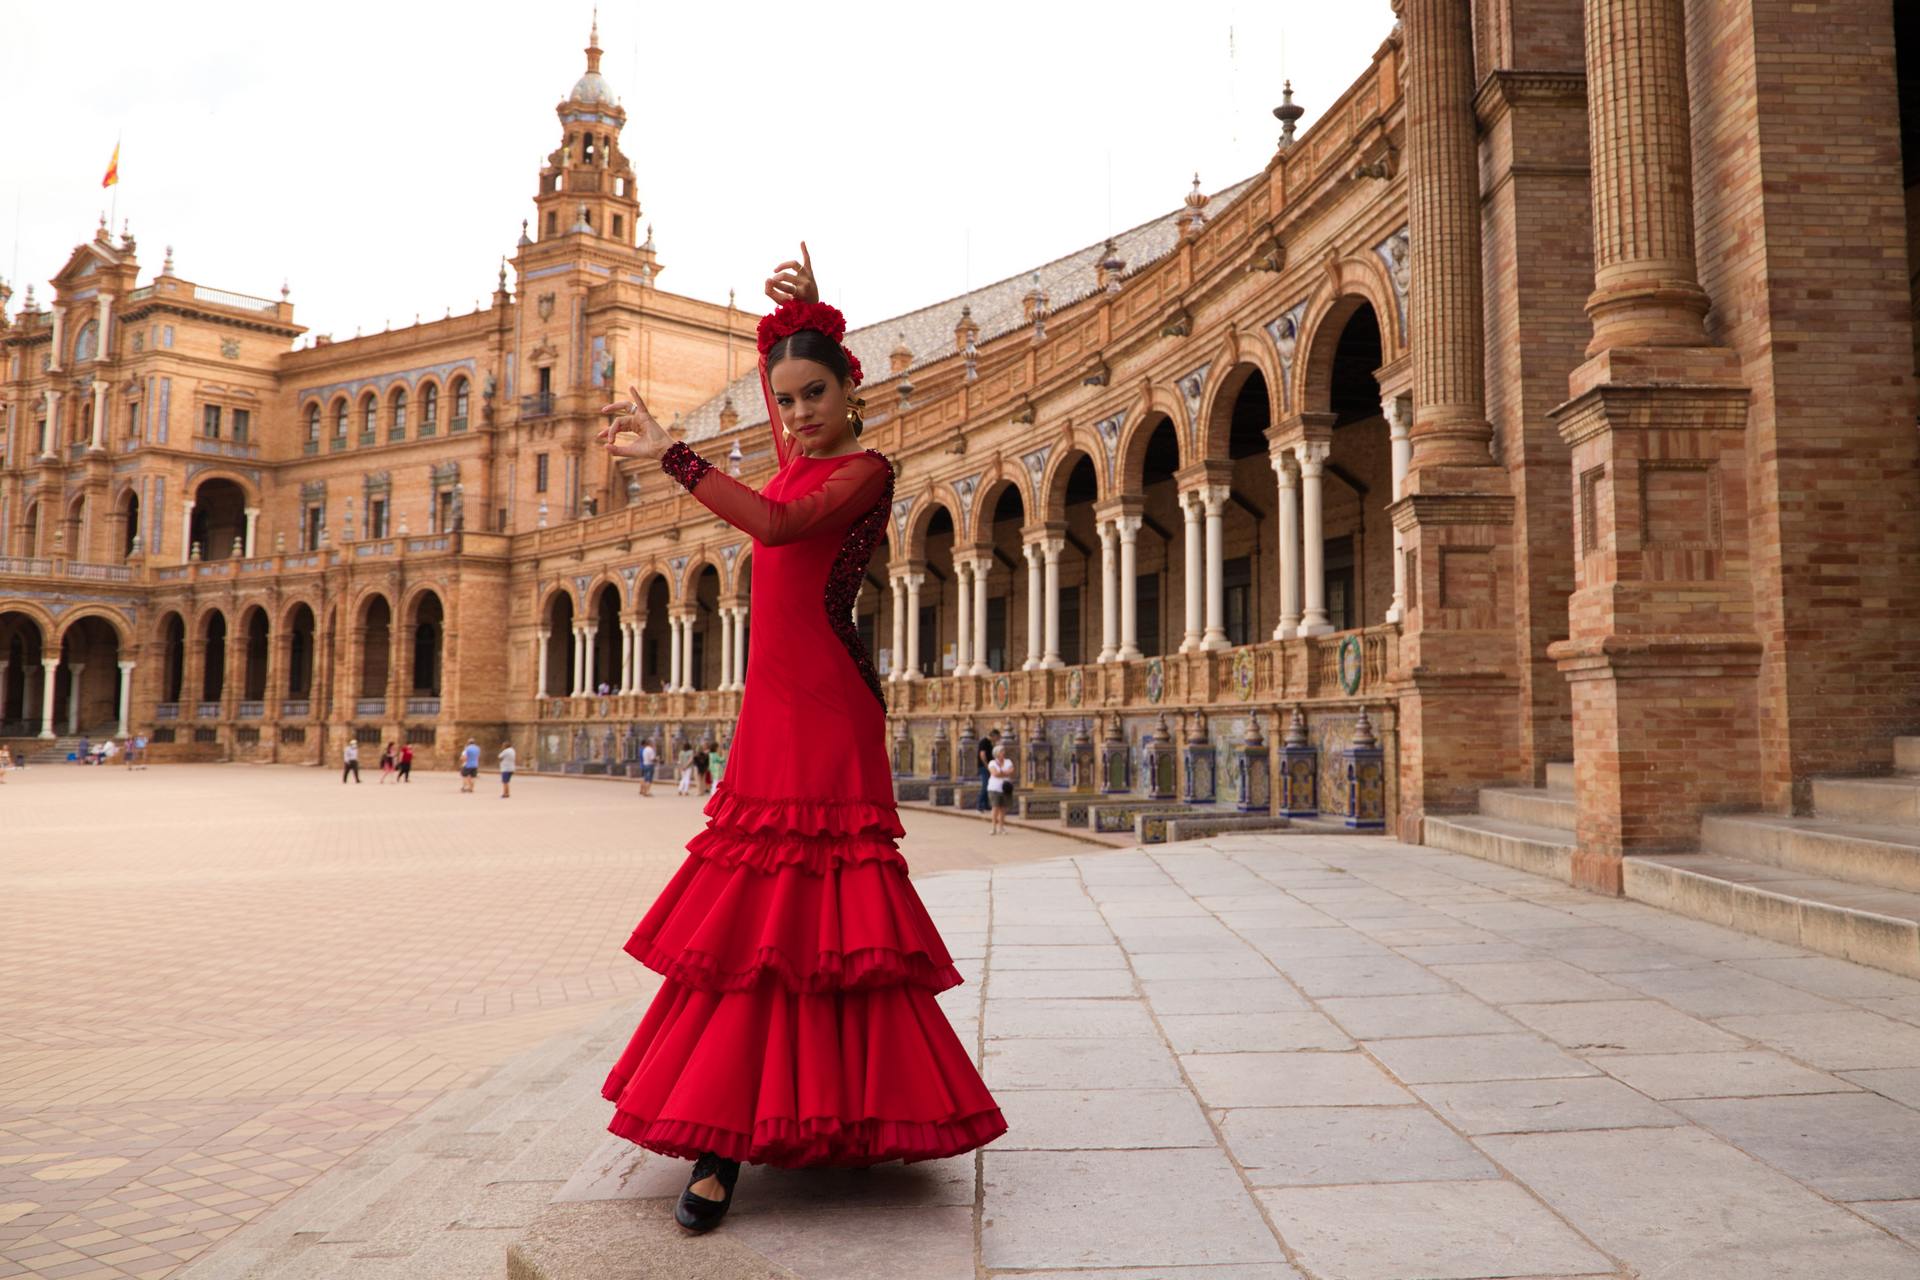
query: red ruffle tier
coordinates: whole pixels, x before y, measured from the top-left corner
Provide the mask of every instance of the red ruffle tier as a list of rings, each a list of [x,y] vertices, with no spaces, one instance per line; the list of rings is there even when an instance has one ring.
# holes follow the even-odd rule
[[[654,1151],[689,1158],[710,1150],[732,1159],[785,1166],[858,1165],[949,1156],[977,1147],[1004,1132],[1007,1125],[933,995],[963,981],[907,875],[893,838],[901,829],[893,809],[861,802],[788,802],[735,797],[721,791],[708,808],[713,824],[689,842],[690,856],[637,927],[625,950],[667,979],[602,1088],[617,1109],[608,1129]]]

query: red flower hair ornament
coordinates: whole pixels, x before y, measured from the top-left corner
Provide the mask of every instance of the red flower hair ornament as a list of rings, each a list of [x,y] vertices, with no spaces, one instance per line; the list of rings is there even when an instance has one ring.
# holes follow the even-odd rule
[[[768,353],[779,341],[803,329],[809,329],[819,332],[840,346],[849,366],[850,376],[856,386],[863,382],[863,371],[858,360],[843,342],[846,329],[846,317],[835,307],[826,303],[789,299],[759,321],[757,333],[757,345],[763,364]]]

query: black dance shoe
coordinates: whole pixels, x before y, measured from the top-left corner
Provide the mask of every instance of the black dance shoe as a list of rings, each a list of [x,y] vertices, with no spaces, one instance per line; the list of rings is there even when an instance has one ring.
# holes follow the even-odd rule
[[[730,1206],[740,1167],[740,1162],[722,1158],[712,1153],[705,1153],[695,1161],[687,1189],[683,1190],[675,1206],[674,1218],[681,1227],[691,1232],[702,1233],[718,1225]],[[710,1176],[717,1177],[727,1193],[724,1199],[714,1200],[695,1194],[691,1187]]]

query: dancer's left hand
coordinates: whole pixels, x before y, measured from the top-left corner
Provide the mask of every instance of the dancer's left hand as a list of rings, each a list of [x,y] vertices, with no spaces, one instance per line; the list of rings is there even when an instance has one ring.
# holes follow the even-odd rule
[[[775,273],[765,281],[766,295],[777,304],[792,300],[819,302],[819,292],[806,244],[801,241],[802,260],[781,262],[775,269]]]

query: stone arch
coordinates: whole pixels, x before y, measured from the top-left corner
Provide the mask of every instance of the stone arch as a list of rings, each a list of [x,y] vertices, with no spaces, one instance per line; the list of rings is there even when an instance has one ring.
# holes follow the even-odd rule
[[[135,628],[125,615],[109,606],[89,604],[78,607],[62,616],[59,623],[55,645],[64,642],[66,636],[76,625],[89,618],[99,618],[115,631],[116,639],[123,653],[131,653],[135,646]],[[5,605],[0,607],[12,612],[17,606]]]
[[[1394,331],[1397,327],[1394,295],[1390,285],[1379,277],[1378,266],[1352,257],[1338,260],[1339,276],[1331,287],[1312,296],[1303,320],[1293,375],[1294,403],[1304,412],[1328,412],[1334,354],[1347,323],[1362,305],[1370,306],[1381,326],[1383,364],[1397,358],[1400,352]]]
[[[1129,410],[1115,453],[1114,474],[1107,478],[1107,495],[1136,494],[1140,491],[1141,477],[1149,441],[1163,421],[1173,424],[1183,466],[1193,461],[1196,456],[1186,408],[1169,386],[1150,385]]]
[[[427,584],[410,592],[403,598],[400,624],[404,631],[408,678],[406,691],[410,696],[436,698],[441,695],[444,663],[446,613],[445,599],[438,584]]]
[[[713,569],[718,579],[723,582],[725,578],[724,560],[715,549],[703,546],[693,551],[683,567],[677,584],[670,583],[670,590],[677,585],[678,591],[672,594],[672,604],[683,608],[692,603],[700,576],[709,567]]]
[[[970,529],[966,531],[969,540],[975,543],[991,540],[993,522],[993,512],[1009,487],[1017,492],[1024,510],[1030,510],[1034,507],[1030,482],[1022,469],[1001,465],[996,471],[981,481],[974,496]]]
[[[365,626],[368,612],[377,601],[387,607],[389,618],[396,616],[392,602],[384,587],[374,586],[364,590],[354,599],[349,614],[352,626]]]
[[[38,626],[40,639],[43,646],[51,645],[58,634],[59,629],[54,618],[41,606],[27,601],[12,599],[0,596],[0,615],[9,614],[23,615]]]
[[[956,531],[960,527],[958,504],[952,499],[950,490],[943,484],[939,489],[929,488],[920,493],[909,512],[905,527],[904,546],[899,559],[904,560],[925,560],[928,532],[936,511],[944,511]]]
[[[666,569],[657,563],[650,563],[639,568],[635,574],[631,590],[625,597],[627,607],[636,613],[644,613],[653,582],[657,580],[666,583],[671,595],[671,579]]]
[[[186,497],[197,502],[201,491],[207,484],[220,481],[230,482],[241,490],[247,505],[259,508],[262,504],[260,486],[243,472],[235,468],[215,464],[195,473],[188,481],[186,487]]]
[[[345,393],[338,393],[329,403],[325,421],[326,432],[334,438],[345,439],[349,435],[348,420],[351,410],[351,401]]]
[[[1057,443],[1049,456],[1039,484],[1040,500],[1029,511],[1029,519],[1040,518],[1053,523],[1065,519],[1067,481],[1082,457],[1092,462],[1096,479],[1101,476],[1104,448],[1076,431],[1072,436]],[[1098,492],[1095,501],[1107,496],[1106,492]]]

